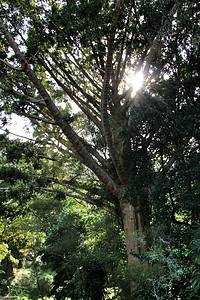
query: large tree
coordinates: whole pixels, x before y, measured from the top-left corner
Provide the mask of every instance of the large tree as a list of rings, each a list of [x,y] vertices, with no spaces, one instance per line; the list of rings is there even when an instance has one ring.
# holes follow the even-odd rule
[[[154,220],[162,213],[179,226],[193,226],[198,219],[199,202],[198,185],[199,175],[194,166],[198,164],[199,134],[199,29],[199,17],[200,9],[198,1],[183,0],[107,1],[102,0],[90,1],[18,1],[1,1],[0,37],[1,49],[0,65],[1,111],[14,112],[29,118],[34,125],[40,138],[53,146],[64,155],[72,157],[83,165],[95,175],[95,180],[103,183],[114,197],[109,198],[121,215],[125,235],[128,260],[131,262],[147,250],[152,241],[150,221],[154,213]],[[137,79],[132,74],[143,73],[143,86],[137,91],[129,82]],[[84,175],[73,180],[77,188],[78,183],[84,194]],[[70,106],[74,102],[78,107],[80,112],[74,113]],[[152,201],[159,203],[152,213]],[[187,204],[192,194],[192,205]],[[94,188],[94,194],[99,190]],[[187,217],[183,218],[186,211]]]

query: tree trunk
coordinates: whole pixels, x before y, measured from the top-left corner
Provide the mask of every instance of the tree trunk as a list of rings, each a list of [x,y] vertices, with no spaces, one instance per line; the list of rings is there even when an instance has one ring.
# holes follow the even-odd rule
[[[136,208],[126,201],[121,201],[120,204],[122,214],[123,228],[124,228],[126,245],[127,253],[128,263],[139,262],[141,254],[147,251],[151,243],[152,239],[150,224],[150,217],[144,209],[141,209],[139,203]]]

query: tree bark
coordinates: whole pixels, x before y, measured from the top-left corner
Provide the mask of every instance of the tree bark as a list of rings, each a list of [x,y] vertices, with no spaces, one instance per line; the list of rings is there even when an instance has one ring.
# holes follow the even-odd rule
[[[152,241],[152,237],[150,225],[150,218],[144,209],[141,209],[140,205],[134,207],[130,202],[126,201],[120,201],[120,204],[122,216],[123,227],[125,235],[126,248],[127,252],[128,263],[139,262],[142,258],[142,253],[147,251]]]

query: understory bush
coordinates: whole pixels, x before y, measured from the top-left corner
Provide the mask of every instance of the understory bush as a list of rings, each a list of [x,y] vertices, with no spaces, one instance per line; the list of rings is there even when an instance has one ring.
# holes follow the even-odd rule
[[[11,294],[20,297],[27,297],[28,299],[35,300],[47,296],[52,287],[53,277],[53,273],[49,270],[43,270],[43,268],[35,267],[25,267],[27,268],[15,269],[15,272],[14,270],[15,275],[14,279],[13,279],[9,288]]]
[[[179,248],[175,248],[169,241],[164,240],[160,237],[152,246],[148,253],[141,255],[141,261],[133,263],[126,269],[119,284],[122,290],[121,299],[128,300],[133,300],[137,299],[142,300],[154,300],[152,299],[160,300],[171,299],[192,300],[196,300],[200,299],[200,242],[199,244],[200,239],[196,238],[190,246],[183,245]],[[132,286],[132,293],[129,291]]]

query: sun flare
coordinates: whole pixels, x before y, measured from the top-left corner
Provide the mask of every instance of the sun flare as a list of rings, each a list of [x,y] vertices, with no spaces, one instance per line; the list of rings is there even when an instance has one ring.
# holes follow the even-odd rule
[[[127,75],[127,80],[126,80],[129,87],[132,87],[134,95],[140,88],[141,88],[143,83],[144,77],[143,71],[141,69],[140,71],[135,74],[136,73],[130,72],[128,76]]]
[[[144,75],[142,71],[139,71],[135,76],[134,75],[132,79],[133,81],[132,83],[133,89],[136,93],[140,88],[141,88],[143,83]]]

